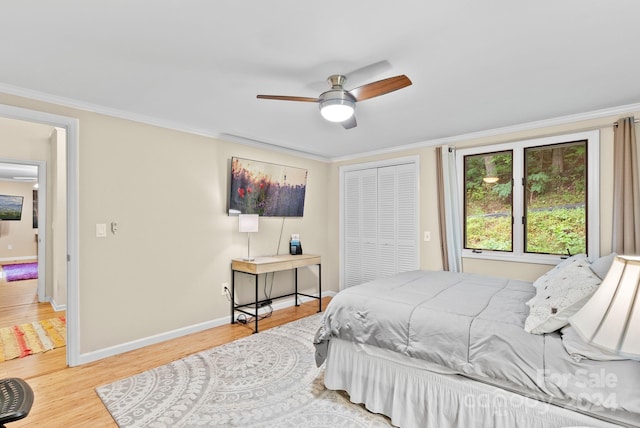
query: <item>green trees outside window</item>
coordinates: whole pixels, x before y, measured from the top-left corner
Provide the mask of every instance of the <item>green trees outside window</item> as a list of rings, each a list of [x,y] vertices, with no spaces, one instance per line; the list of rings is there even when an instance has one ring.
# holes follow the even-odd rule
[[[587,209],[587,140],[524,148],[516,153],[512,150],[464,156],[464,245],[466,249],[501,251],[513,251],[513,241],[514,227],[522,225],[524,229],[524,252],[543,254],[575,254],[587,251],[586,213]],[[522,204],[523,217],[516,219],[513,215],[514,204]],[[522,177],[514,177],[514,159],[522,159],[522,164],[515,170],[524,172]],[[522,186],[519,192],[514,192],[514,186]],[[514,193],[521,197],[514,201]]]

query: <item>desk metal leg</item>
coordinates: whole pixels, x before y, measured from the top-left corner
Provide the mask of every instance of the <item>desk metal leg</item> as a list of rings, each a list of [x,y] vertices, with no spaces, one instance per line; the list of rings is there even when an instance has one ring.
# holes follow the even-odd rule
[[[298,269],[296,268],[294,268],[295,273],[294,274],[295,292],[295,305],[296,307],[299,306],[298,295]]]
[[[255,325],[255,329],[253,333],[258,333],[259,309],[259,302],[258,298],[259,286],[259,275],[255,273]]]
[[[319,305],[318,312],[322,312],[322,303],[321,299],[322,293],[322,288],[321,284],[322,280],[321,273],[321,264],[318,264],[318,291]]]
[[[230,304],[231,320],[231,324],[235,324],[235,289],[234,285],[235,279],[235,270],[232,270],[231,283],[231,300]]]

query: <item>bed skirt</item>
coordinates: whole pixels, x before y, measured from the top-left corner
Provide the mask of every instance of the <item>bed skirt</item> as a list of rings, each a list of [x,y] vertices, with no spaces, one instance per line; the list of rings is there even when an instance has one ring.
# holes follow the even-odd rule
[[[368,410],[388,416],[394,425],[405,428],[440,428],[493,427],[497,428],[532,427],[548,428],[581,427],[608,428],[620,426],[551,404],[543,402],[454,374],[436,373],[419,361],[381,349],[334,338],[330,340],[325,373],[325,386],[330,389],[347,391],[352,402],[364,404]]]

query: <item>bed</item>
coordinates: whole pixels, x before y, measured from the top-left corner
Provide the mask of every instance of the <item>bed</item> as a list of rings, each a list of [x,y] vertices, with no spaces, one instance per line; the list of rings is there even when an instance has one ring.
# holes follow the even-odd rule
[[[317,364],[325,364],[325,385],[330,389],[347,391],[352,402],[364,404],[370,411],[387,415],[394,425],[404,427],[588,427],[640,426],[640,363],[598,350],[583,342],[567,323],[567,319],[587,300],[600,282],[603,274],[581,254],[566,260],[533,283],[496,277],[440,271],[411,271],[346,289],[337,294],[328,305],[314,340]],[[611,261],[603,259],[598,268],[607,272],[603,265]]]

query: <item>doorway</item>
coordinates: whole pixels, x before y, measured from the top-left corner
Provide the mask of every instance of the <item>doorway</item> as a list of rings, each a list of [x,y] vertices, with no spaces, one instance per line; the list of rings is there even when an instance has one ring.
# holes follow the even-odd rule
[[[46,216],[47,184],[46,164],[48,160],[14,159],[0,158],[0,265],[4,264],[37,263],[37,290],[37,300],[41,302],[46,300],[45,276],[46,268],[46,229],[47,220]],[[49,143],[49,137],[43,132],[50,132],[48,127],[36,129],[30,127],[10,126],[7,119],[0,119],[0,129],[5,136],[8,131],[10,140],[17,133],[31,140],[31,144],[41,145],[40,151],[45,152]],[[0,300],[0,308],[8,304]],[[7,155],[1,147],[0,154]],[[0,280],[4,275],[0,274]]]
[[[5,118],[0,118],[0,132],[3,137],[0,147],[0,210],[0,326],[6,334],[1,361],[5,362],[20,357],[26,357],[49,349],[53,343],[47,330],[38,327],[50,327],[49,319],[56,319],[57,329],[63,328],[66,308],[66,262],[60,267],[60,260],[66,260],[66,209],[57,202],[66,200],[66,183],[64,130],[45,125]],[[27,332],[24,345],[17,334],[10,334],[13,326],[20,326],[19,331]],[[62,349],[54,354],[61,364],[66,364],[66,353]],[[55,341],[56,347],[64,346],[65,342],[58,336]],[[39,337],[31,335],[32,327]],[[53,223],[57,217],[62,225]],[[31,357],[28,364],[36,364]],[[29,159],[16,159],[25,155]],[[62,167],[62,173],[56,173]],[[9,367],[17,366],[15,362]]]
[[[25,313],[25,308],[31,305],[37,305],[40,300],[38,292],[41,286],[44,290],[45,277],[38,270],[44,271],[45,254],[40,252],[41,248],[39,241],[42,236],[38,229],[38,189],[40,185],[38,181],[39,164],[45,161],[14,161],[0,158],[0,323],[0,327],[9,327],[19,320],[31,322],[37,320]],[[44,139],[42,145],[47,144]]]
[[[47,125],[64,131],[64,135],[60,141],[66,152],[64,166],[59,173],[65,176],[66,186],[65,185],[66,200],[64,206],[66,213],[65,218],[59,219],[65,226],[66,244],[59,252],[63,253],[61,259],[65,266],[66,284],[62,284],[59,291],[63,291],[66,298],[67,339],[66,352],[66,362],[68,366],[74,366],[80,364],[78,329],[79,323],[79,317],[78,278],[79,274],[78,257],[78,167],[77,163],[78,143],[78,123],[77,119],[5,105],[0,105],[0,118],[9,119]],[[43,207],[44,212],[51,212],[51,204],[47,207]],[[37,245],[46,245],[46,236],[42,236],[42,242]],[[44,257],[45,262],[51,259],[51,257]],[[41,219],[42,211],[39,211],[39,222]]]

